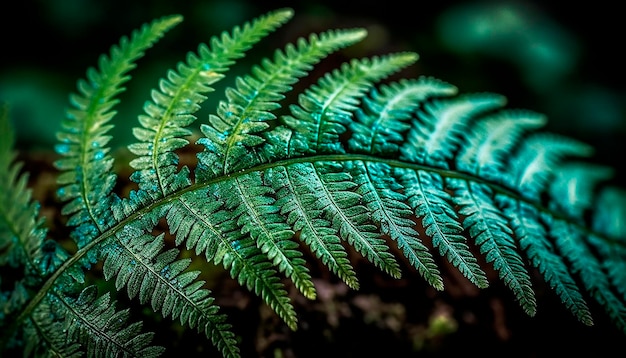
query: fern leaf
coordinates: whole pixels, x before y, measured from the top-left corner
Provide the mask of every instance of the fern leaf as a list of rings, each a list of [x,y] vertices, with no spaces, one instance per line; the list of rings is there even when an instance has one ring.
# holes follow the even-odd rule
[[[454,192],[453,201],[460,207],[459,214],[464,216],[463,226],[475,241],[481,252],[485,256],[488,263],[492,262],[495,269],[499,272],[499,276],[512,291],[523,308],[529,315],[534,316],[536,312],[536,302],[532,288],[530,276],[519,253],[513,235],[513,231],[509,228],[507,219],[497,207],[493,199],[493,194],[488,186],[473,182],[468,182],[462,179],[450,179],[447,183]]]
[[[81,346],[78,342],[66,340],[67,336],[64,331],[64,321],[55,320],[55,317],[48,313],[52,310],[49,303],[45,301],[40,304],[38,311],[42,313],[35,315],[24,322],[24,338],[27,342],[24,348],[24,356],[41,357],[59,357],[78,358],[84,355],[84,350],[81,352]],[[63,334],[58,333],[63,332]]]
[[[0,264],[16,268],[23,267],[26,274],[36,274],[43,277],[55,269],[69,256],[54,240],[46,240],[47,230],[45,226],[45,219],[39,216],[39,204],[32,199],[31,192],[27,187],[28,175],[22,173],[22,164],[15,161],[15,155],[12,151],[14,143],[13,131],[10,125],[8,115],[8,106],[4,105],[0,108],[0,189],[0,242]]]
[[[613,171],[611,168],[587,163],[570,162],[559,165],[556,170],[548,190],[551,199],[551,205],[553,210],[561,212],[565,215],[580,222],[584,221],[584,214],[592,207],[595,196],[595,191],[599,183],[607,180],[612,177]]]
[[[509,161],[509,165],[505,179],[506,183],[515,188],[527,198],[531,200],[537,200],[540,193],[544,191],[549,180],[554,174],[554,170],[564,157],[571,156],[587,156],[591,155],[592,147],[573,139],[547,133],[534,133],[522,143],[516,152],[514,157]]]
[[[195,248],[196,252],[203,253],[207,260],[218,264],[222,263],[233,278],[266,301],[291,328],[295,329],[296,325],[295,313],[285,290],[278,277],[276,271],[271,268],[272,264],[249,236],[244,236],[232,213],[224,209],[224,203],[221,193],[230,189],[220,189],[218,185],[213,185],[186,193],[173,203],[167,215],[167,220],[173,233],[177,235],[176,241],[178,245],[184,241],[188,249]]]
[[[62,173],[57,180],[60,187],[57,192],[60,199],[66,203],[63,209],[63,214],[71,216],[67,224],[78,228],[72,233],[77,245],[80,249],[114,222],[110,209],[114,200],[112,192],[116,179],[112,171],[113,159],[108,153],[110,149],[106,146],[111,138],[106,133],[113,127],[109,123],[115,114],[113,107],[119,102],[116,98],[124,89],[123,85],[131,78],[126,73],[135,67],[135,61],[142,57],[146,49],[150,47],[163,36],[165,32],[182,20],[181,16],[171,16],[158,19],[134,32],[130,38],[123,37],[118,45],[112,47],[109,57],[102,55],[99,60],[99,70],[91,67],[87,72],[87,79],[78,81],[78,94],[72,95],[71,102],[73,106],[62,123],[62,131],[57,134],[61,143],[56,146],[57,153],[63,157],[54,164]]]
[[[626,301],[626,226],[623,219],[626,215],[626,190],[609,187],[603,189],[598,196],[595,205],[597,209],[594,213],[592,224],[593,228],[599,235],[591,235],[589,239],[590,243],[603,255],[604,259],[602,263],[610,278],[612,279],[613,285]],[[615,240],[606,240],[607,236]],[[600,237],[600,235],[605,235],[606,237]]]
[[[408,203],[422,223],[427,235],[432,238],[433,247],[438,248],[440,254],[459,270],[466,278],[479,287],[483,288],[488,286],[486,275],[480,267],[475,256],[471,252],[467,244],[467,240],[462,234],[463,228],[459,223],[457,215],[451,205],[451,196],[443,190],[442,179],[437,174],[402,168],[398,168],[394,175],[400,178],[400,182],[406,189],[406,195],[408,199]]]
[[[204,281],[195,281],[200,271],[186,271],[191,259],[177,259],[178,249],[163,250],[164,244],[162,236],[155,238],[150,235],[139,235],[135,229],[126,229],[123,235],[117,235],[112,243],[106,246],[103,268],[104,275],[107,280],[115,278],[115,286],[119,290],[126,286],[129,298],[138,297],[141,304],[149,303],[155,311],[160,311],[164,317],[170,316],[174,319],[179,319],[182,324],[194,328],[207,336],[224,356],[232,357],[239,356],[234,335],[229,324],[224,323],[225,316],[218,313],[218,308],[213,302],[210,291],[202,288]]]
[[[50,350],[46,354],[58,353],[62,356],[78,356],[78,349],[89,356],[98,357],[124,356],[129,357],[156,357],[163,353],[163,347],[151,346],[153,334],[140,332],[142,326],[141,322],[128,323],[129,317],[129,310],[116,311],[115,302],[111,300],[109,294],[99,295],[95,286],[88,286],[75,298],[54,293],[47,295],[46,299],[35,311],[30,317],[28,327],[38,335],[45,334],[45,343]],[[30,346],[28,350],[36,348]]]
[[[269,112],[278,108],[278,102],[297,80],[308,72],[313,65],[331,52],[359,41],[366,35],[363,29],[327,31],[319,35],[312,34],[307,40],[300,38],[296,46],[289,44],[284,51],[275,51],[274,61],[264,60],[261,66],[255,66],[252,70],[252,74],[238,79],[236,88],[230,88],[226,90],[227,100],[220,102],[217,115],[211,115],[209,119],[210,123],[201,125],[201,130],[206,137],[197,141],[206,147],[206,151],[198,155],[200,170],[199,177],[208,176],[205,172],[209,170],[216,174],[227,174],[243,168],[258,164],[260,160],[252,149],[264,142],[261,133],[269,127],[268,121],[275,119],[275,115]]]
[[[358,161],[347,165],[349,171],[356,173],[355,182],[360,183],[357,190],[362,196],[366,206],[370,209],[372,218],[380,228],[382,233],[390,236],[392,240],[396,241],[399,247],[410,262],[427,281],[430,285],[439,290],[443,290],[443,282],[439,271],[431,254],[418,236],[418,232],[414,229],[415,223],[409,218],[414,214],[406,203],[407,197],[399,191],[402,187],[391,174],[392,170],[389,166],[381,163],[366,163]]]
[[[415,111],[428,99],[433,97],[450,96],[457,93],[456,87],[442,81],[428,77],[421,77],[416,80],[403,79],[398,82],[394,82],[388,85],[382,85],[380,89],[373,88],[369,97],[365,97],[363,103],[363,109],[358,108],[356,112],[357,121],[353,122],[351,128],[353,135],[349,142],[351,150],[356,152],[360,151],[373,154],[396,154],[399,150],[400,145],[404,140],[405,134],[410,128],[410,124]]]
[[[339,136],[349,128],[352,122],[352,112],[357,108],[361,98],[374,83],[415,62],[419,56],[413,53],[401,53],[380,57],[374,57],[370,59],[354,60],[348,64],[344,64],[340,69],[327,74],[314,85],[302,94],[299,101],[300,106],[291,106],[292,115],[283,117],[283,122],[294,131],[292,148],[299,151],[291,154],[307,153],[341,153],[346,151],[340,145]]]
[[[357,186],[350,174],[343,170],[343,165],[338,162],[319,162],[307,168],[312,177],[308,178],[309,183],[307,187],[308,192],[316,196],[313,209],[322,210],[324,217],[331,222],[334,228],[338,230],[340,237],[346,241],[368,260],[384,271],[397,278],[401,276],[399,265],[394,256],[390,253],[385,241],[379,234],[376,227],[371,219],[371,215],[368,208],[362,204],[362,195],[355,191]]]
[[[315,289],[301,252],[297,250],[298,244],[293,239],[294,233],[289,226],[278,213],[281,209],[275,205],[274,193],[272,187],[263,185],[260,173],[256,172],[242,176],[234,180],[230,192],[220,193],[227,198],[226,205],[232,212],[233,217],[237,219],[237,225],[241,228],[242,234],[251,236],[261,250],[278,268],[282,272],[292,279],[296,287],[308,298],[314,299],[316,295]]]
[[[275,205],[279,207],[282,215],[286,217],[293,230],[298,231],[300,239],[309,246],[312,251],[325,265],[351,288],[358,289],[359,283],[344,246],[341,245],[341,240],[338,235],[338,230],[334,228],[330,222],[322,217],[322,209],[313,209],[316,197],[306,190],[307,181],[303,180],[309,167],[298,165],[272,168],[264,174],[276,192],[277,200]]]
[[[466,143],[462,147],[456,161],[456,165],[459,170],[474,174],[488,180],[502,182],[507,168],[507,161],[513,148],[518,145],[524,132],[537,129],[546,123],[546,116],[527,110],[518,110],[506,109],[488,115],[479,119],[473,128],[466,136]]]
[[[556,251],[555,247],[548,239],[548,235],[540,219],[540,214],[537,209],[528,204],[503,195],[498,195],[496,199],[499,205],[503,208],[503,212],[509,219],[521,247],[525,252],[532,266],[536,267],[549,285],[557,294],[566,307],[579,320],[585,324],[592,325],[593,321],[588,307],[565,261]]]
[[[484,112],[503,106],[505,101],[502,96],[491,94],[474,94],[458,96],[452,99],[437,99],[427,103],[418,113],[418,121],[415,121],[408,135],[407,140],[401,149],[401,158],[414,163],[423,163],[444,168],[448,168],[450,160],[460,144],[463,132],[467,129],[467,122],[475,116]]]
[[[549,234],[554,238],[556,246],[561,250],[563,256],[571,263],[573,272],[579,275],[583,284],[592,297],[603,307],[609,316],[619,329],[626,332],[626,306],[622,300],[613,293],[610,281],[602,268],[602,265],[589,248],[583,239],[583,233],[576,228],[565,221],[561,220],[553,220],[545,218],[550,221],[551,230]]]
[[[194,113],[200,109],[200,104],[207,99],[206,93],[213,91],[212,85],[223,78],[223,73],[227,71],[237,58],[243,57],[246,51],[270,32],[290,18],[293,14],[292,10],[285,9],[272,12],[234,29],[232,34],[224,32],[220,38],[214,37],[210,48],[204,44],[199,45],[197,54],[191,53],[187,54],[187,63],[178,63],[177,70],[168,72],[167,78],[160,81],[160,90],[153,92],[151,102],[146,103],[145,108],[146,115],[138,116],[142,127],[134,129],[134,136],[142,142],[129,145],[130,151],[139,156],[130,163],[136,170],[130,178],[139,183],[139,188],[159,197],[164,196],[178,189],[189,185],[188,173],[186,169],[177,174],[178,156],[173,152],[189,144],[185,137],[192,133],[186,128],[196,119]]]

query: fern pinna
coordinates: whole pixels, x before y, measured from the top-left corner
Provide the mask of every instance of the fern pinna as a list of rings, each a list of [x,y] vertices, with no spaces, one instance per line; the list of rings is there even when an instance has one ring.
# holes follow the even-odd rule
[[[626,333],[626,194],[623,189],[596,185],[609,178],[611,171],[571,158],[592,153],[589,147],[570,138],[539,131],[546,118],[532,111],[505,109],[505,97],[490,93],[458,94],[455,86],[430,77],[387,79],[419,59],[415,53],[404,52],[353,60],[321,76],[317,82],[291,98],[293,87],[327,56],[366,37],[365,29],[336,29],[302,38],[259,62],[247,75],[236,77],[213,113],[194,128],[195,116],[218,80],[255,44],[292,17],[291,9],[279,9],[211,39],[166,74],[148,100],[133,132],[137,142],[131,144],[134,190],[125,198],[114,191],[117,181],[109,142],[116,103],[138,58],[183,18],[174,16],[157,19],[125,37],[80,82],[58,135],[58,193],[72,233],[69,245],[50,238],[15,157],[7,109],[3,108],[0,135],[0,258],[3,268],[1,299],[2,351],[23,351],[26,356],[159,356],[164,349],[152,343],[153,334],[131,319],[131,311],[115,302],[115,294],[93,284],[91,269],[100,263],[104,277],[130,298],[204,335],[226,357],[240,356],[237,338],[213,297],[181,251],[192,251],[208,262],[223,266],[237,282],[261,298],[294,331],[299,324],[286,286],[291,283],[306,297],[314,300],[317,291],[300,245],[305,244],[327,269],[356,290],[360,282],[348,254],[349,247],[392,277],[400,277],[404,259],[437,291],[445,288],[436,255],[442,256],[480,289],[490,285],[478,255],[494,268],[526,313],[534,316],[537,306],[529,270],[536,269],[572,314],[585,324],[593,324],[586,299],[596,300],[619,329]],[[179,150],[191,144],[194,133],[201,148],[193,168],[179,164]],[[174,239],[174,248],[153,230],[164,219]]]

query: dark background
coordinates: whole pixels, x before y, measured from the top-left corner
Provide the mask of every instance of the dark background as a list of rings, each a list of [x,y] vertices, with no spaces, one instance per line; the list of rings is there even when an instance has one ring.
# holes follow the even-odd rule
[[[29,1],[12,2],[12,10],[2,10],[0,25],[0,101],[9,101],[21,150],[36,152],[50,149],[77,79],[83,77],[88,66],[96,65],[97,58],[130,31],[158,16],[176,13],[184,15],[185,21],[167,34],[139,63],[120,105],[114,135],[120,147],[131,141],[130,130],[156,81],[202,41],[268,11],[286,6],[294,9],[296,17],[269,37],[255,53],[271,55],[270,51],[309,33],[342,27],[366,27],[370,36],[348,53],[357,57],[400,51],[416,51],[421,58],[405,75],[409,76],[430,75],[456,85],[461,92],[487,91],[506,95],[509,107],[527,108],[547,115],[549,122],[545,129],[585,141],[597,149],[591,161],[615,168],[615,184],[625,186],[626,88],[623,52],[624,40],[623,15],[617,3],[605,0],[583,3],[547,1],[515,1],[481,2],[475,1],[419,2],[392,0],[374,2],[304,1],[128,1],[79,0]],[[451,271],[446,274],[447,292],[435,293],[414,273],[401,280],[393,282],[367,265],[357,266],[363,289],[352,293],[325,276],[319,283],[330,295],[312,302],[296,299],[302,327],[297,333],[287,332],[261,304],[236,285],[221,283],[218,300],[234,318],[233,324],[250,350],[243,353],[268,357],[280,351],[285,356],[310,357],[333,352],[347,356],[373,355],[435,357],[458,353],[478,353],[484,356],[515,356],[532,357],[573,354],[601,357],[624,352],[626,338],[614,330],[601,309],[591,304],[598,327],[584,327],[572,317],[549,289],[537,281],[538,313],[533,319],[525,316],[512,297],[495,279],[492,288],[479,292],[466,285]],[[193,335],[180,335],[177,348],[196,346]],[[158,339],[168,339],[177,332],[158,332]]]

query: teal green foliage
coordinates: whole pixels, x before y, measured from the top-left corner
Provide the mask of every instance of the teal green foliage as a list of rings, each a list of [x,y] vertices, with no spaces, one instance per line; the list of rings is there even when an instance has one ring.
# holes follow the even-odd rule
[[[366,37],[365,29],[332,30],[298,39],[251,68],[249,74],[235,78],[212,114],[193,129],[197,112],[218,82],[244,53],[293,16],[288,8],[263,15],[201,45],[166,75],[152,92],[133,132],[137,142],[130,145],[132,176],[137,186],[127,197],[119,197],[109,132],[118,99],[138,58],[183,18],[174,15],[157,19],[125,37],[80,81],[58,135],[58,194],[71,231],[72,245],[62,246],[50,237],[13,151],[13,136],[6,107],[0,115],[0,265],[15,272],[15,278],[2,275],[1,296],[2,351],[21,350],[28,356],[159,356],[164,348],[152,344],[153,335],[131,319],[130,308],[120,307],[104,286],[94,285],[87,273],[99,263],[104,277],[117,290],[163,317],[195,330],[211,342],[224,357],[240,356],[237,337],[190,258],[180,254],[189,249],[209,263],[220,265],[241,285],[260,297],[292,330],[298,327],[297,315],[288,292],[290,282],[305,298],[316,299],[316,288],[300,245],[306,245],[328,270],[354,289],[359,289],[359,279],[348,254],[350,248],[394,279],[402,276],[405,262],[438,291],[446,289],[439,262],[443,258],[480,289],[490,285],[483,262],[492,267],[528,315],[535,315],[537,308],[531,270],[536,269],[570,312],[585,325],[594,322],[586,300],[594,299],[622,332],[626,333],[626,191],[602,185],[612,170],[569,159],[589,155],[592,148],[573,139],[538,131],[546,120],[532,111],[505,109],[505,97],[489,93],[459,94],[456,86],[431,78],[388,80],[418,59],[416,53],[404,52],[352,60],[323,75],[296,97],[287,97],[299,81],[309,75],[318,62]],[[189,146],[195,132],[198,136],[197,165],[191,168],[180,164],[180,150]],[[175,248],[153,229],[161,222],[167,223]]]

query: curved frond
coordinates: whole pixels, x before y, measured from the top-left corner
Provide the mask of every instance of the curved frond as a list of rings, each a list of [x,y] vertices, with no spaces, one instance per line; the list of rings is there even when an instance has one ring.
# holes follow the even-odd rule
[[[240,357],[239,340],[198,271],[190,267],[192,251],[202,264],[222,266],[233,280],[261,299],[292,330],[299,328],[293,294],[316,299],[315,278],[305,259],[318,259],[323,267],[355,290],[359,287],[354,255],[394,278],[401,278],[403,262],[437,291],[447,288],[442,269],[457,270],[476,288],[489,287],[491,278],[503,281],[528,316],[538,312],[533,279],[542,279],[574,317],[587,326],[594,322],[586,299],[593,299],[620,330],[626,331],[626,191],[605,185],[613,170],[570,159],[590,155],[593,148],[574,139],[540,131],[547,118],[535,112],[505,108],[505,96],[488,93],[459,94],[456,86],[428,77],[392,80],[419,58],[414,52],[403,52],[344,61],[339,67],[319,73],[315,67],[334,53],[365,38],[365,29],[332,30],[302,37],[256,62],[247,75],[234,76],[209,117],[193,129],[196,113],[207,101],[214,87],[252,47],[293,16],[291,9],[281,9],[256,18],[199,46],[157,83],[134,131],[130,179],[137,185],[125,196],[119,195],[108,136],[118,99],[138,58],[182,18],[178,16],[161,17],[124,38],[80,82],[58,136],[58,193],[73,241],[71,256],[52,240],[27,187],[27,177],[12,151],[14,143],[6,108],[0,109],[0,265],[22,276],[3,275],[0,290],[0,349],[15,347],[35,356],[158,356],[164,349],[152,346],[153,333],[143,331],[142,323],[128,323],[133,312],[127,306],[117,311],[110,292],[98,292],[92,281],[107,280],[115,289],[159,316],[176,321],[207,339],[225,357]],[[179,163],[182,150],[196,153],[197,163]],[[191,133],[199,133],[200,152],[190,144]],[[488,277],[483,266],[493,267],[495,275]]]
[[[178,259],[178,249],[165,249],[162,237],[155,237],[151,235],[138,235],[137,230],[126,230],[123,236],[117,235],[107,247],[103,267],[103,272],[106,279],[115,279],[115,286],[119,290],[125,287],[131,299],[137,297],[142,304],[149,303],[152,309],[167,317],[180,320],[182,324],[205,334],[226,357],[239,356],[234,334],[230,330],[230,325],[224,322],[226,317],[219,313],[209,290],[202,288],[204,282],[196,280],[200,271],[186,271],[190,263],[190,259]]]
[[[46,240],[47,230],[45,226],[45,219],[39,216],[39,204],[31,198],[31,190],[27,187],[28,173],[22,173],[22,164],[15,161],[15,153],[13,152],[14,134],[8,118],[9,107],[4,105],[0,107],[0,189],[0,242],[0,265],[7,265],[15,268],[22,267],[26,274],[44,276],[57,268],[69,255],[53,240]]]
[[[78,228],[72,233],[78,247],[83,247],[99,234],[115,222],[111,210],[114,200],[112,191],[116,182],[116,176],[112,173],[113,159],[110,155],[107,145],[111,138],[108,134],[113,125],[109,123],[116,113],[113,108],[119,101],[116,97],[125,90],[124,85],[130,78],[127,73],[134,68],[137,60],[172,27],[182,21],[182,17],[175,15],[158,19],[133,32],[130,38],[123,36],[118,45],[112,47],[109,56],[103,55],[99,58],[99,67],[87,69],[87,78],[78,82],[78,93],[71,96],[72,109],[68,110],[67,117],[62,124],[62,129],[57,135],[60,142],[55,148],[57,153],[63,157],[54,163],[62,173],[57,180],[60,187],[57,192],[59,198],[66,203],[63,208],[63,214],[71,216],[67,224]]]
[[[234,29],[232,34],[224,32],[220,38],[214,37],[210,47],[204,44],[199,45],[197,53],[188,53],[186,63],[179,63],[176,70],[169,71],[166,78],[160,81],[159,91],[153,91],[152,98],[144,107],[146,114],[138,116],[142,127],[134,129],[134,136],[142,141],[129,146],[130,151],[139,156],[130,163],[136,170],[131,178],[139,184],[139,188],[159,197],[166,195],[189,184],[188,174],[187,170],[177,173],[178,159],[175,151],[186,146],[189,141],[184,138],[192,134],[187,127],[196,120],[194,113],[200,109],[200,104],[207,99],[206,94],[214,90],[212,85],[224,77],[225,72],[256,43],[291,17],[293,12],[287,9],[272,12]]]

